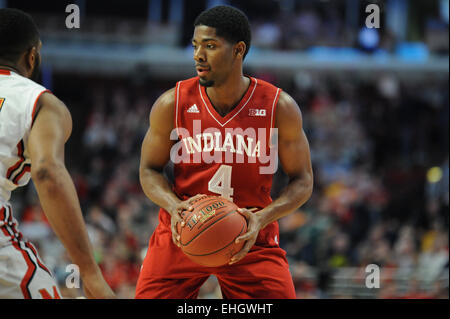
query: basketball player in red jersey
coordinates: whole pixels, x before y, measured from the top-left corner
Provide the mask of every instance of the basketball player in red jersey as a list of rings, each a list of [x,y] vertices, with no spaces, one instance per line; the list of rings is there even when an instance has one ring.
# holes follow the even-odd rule
[[[308,142],[302,127],[302,117],[297,103],[286,93],[266,82],[243,74],[243,60],[250,47],[250,29],[247,17],[239,10],[226,6],[218,6],[203,12],[196,19],[193,38],[194,58],[198,77],[178,82],[176,87],[164,93],[153,105],[150,116],[150,127],[143,141],[140,170],[141,184],[146,195],[161,208],[159,214],[160,222],[150,240],[149,247],[136,287],[136,298],[196,298],[201,286],[212,273],[218,278],[223,298],[296,298],[295,292],[285,253],[278,245],[279,238],[278,219],[292,212],[305,203],[312,193],[313,176]],[[180,249],[179,236],[176,227],[177,223],[184,225],[180,215],[183,210],[192,210],[189,202],[200,194],[219,195],[230,199],[241,208],[240,212],[248,220],[248,231],[236,240],[245,242],[243,248],[232,257],[229,264],[219,267],[203,267],[189,260]],[[272,202],[270,192],[274,170],[267,170],[267,157],[263,162],[263,150],[274,151],[272,139],[277,136],[278,155],[283,169],[289,177],[289,182],[278,198]],[[174,162],[174,186],[163,176],[163,169],[170,159]],[[258,131],[258,137],[249,133]],[[185,155],[177,158],[180,152]]]

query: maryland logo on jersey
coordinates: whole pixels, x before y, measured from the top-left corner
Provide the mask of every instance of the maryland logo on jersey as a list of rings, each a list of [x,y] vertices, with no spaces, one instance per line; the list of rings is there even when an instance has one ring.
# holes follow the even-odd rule
[[[5,98],[0,98],[0,112],[1,110],[5,100]]]

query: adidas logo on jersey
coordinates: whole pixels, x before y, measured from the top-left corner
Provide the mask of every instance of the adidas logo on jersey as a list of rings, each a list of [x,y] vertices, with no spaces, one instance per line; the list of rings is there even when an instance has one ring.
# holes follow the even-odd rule
[[[262,117],[266,116],[266,109],[249,109],[249,116],[258,116]]]
[[[198,113],[200,112],[196,104],[192,105],[187,111],[189,113]]]

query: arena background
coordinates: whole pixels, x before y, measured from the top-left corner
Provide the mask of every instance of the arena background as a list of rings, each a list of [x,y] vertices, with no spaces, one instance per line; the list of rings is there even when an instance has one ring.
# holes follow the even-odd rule
[[[97,259],[108,282],[120,298],[132,298],[141,263],[146,251],[148,240],[157,224],[157,207],[144,196],[139,183],[138,171],[141,142],[148,126],[148,116],[154,100],[178,81],[195,75],[190,40],[196,15],[206,8],[219,4],[230,4],[243,10],[250,18],[253,35],[252,47],[245,63],[245,73],[267,80],[282,88],[296,99],[302,111],[305,131],[309,139],[315,176],[314,195],[302,208],[280,221],[280,244],[287,252],[298,298],[449,298],[448,237],[449,173],[448,158],[449,96],[448,92],[449,56],[449,0],[415,1],[411,0],[365,1],[342,0],[330,1],[271,0],[227,1],[154,0],[142,1],[46,1],[0,0],[0,7],[15,7],[30,13],[39,25],[43,42],[42,84],[52,90],[70,108],[74,123],[73,134],[67,146],[66,161],[76,185]],[[32,184],[13,193],[12,202],[22,233],[36,244],[45,262],[55,274],[64,297],[73,298],[83,295],[81,289],[66,289],[67,265],[71,263],[47,222]],[[370,263],[381,266],[380,288],[368,289],[365,284],[366,268]],[[80,28],[67,29],[65,7],[71,3],[78,4],[81,13]],[[366,6],[375,3],[380,9],[380,28],[365,28]],[[221,298],[216,279],[212,276],[201,289],[200,298]],[[275,198],[287,180],[279,169],[274,179],[273,194]]]

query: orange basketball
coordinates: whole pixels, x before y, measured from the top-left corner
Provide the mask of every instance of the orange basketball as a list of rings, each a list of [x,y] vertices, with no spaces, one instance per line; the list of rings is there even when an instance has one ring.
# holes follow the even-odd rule
[[[185,226],[181,227],[177,225],[180,236],[181,250],[192,260],[201,265],[211,267],[215,267],[227,264],[232,256],[242,249],[245,242],[235,243],[235,239],[247,231],[247,223],[245,218],[237,211],[238,207],[232,202],[222,197],[205,195],[198,198],[190,204],[194,207],[193,211],[185,211],[181,214],[185,222]]]

